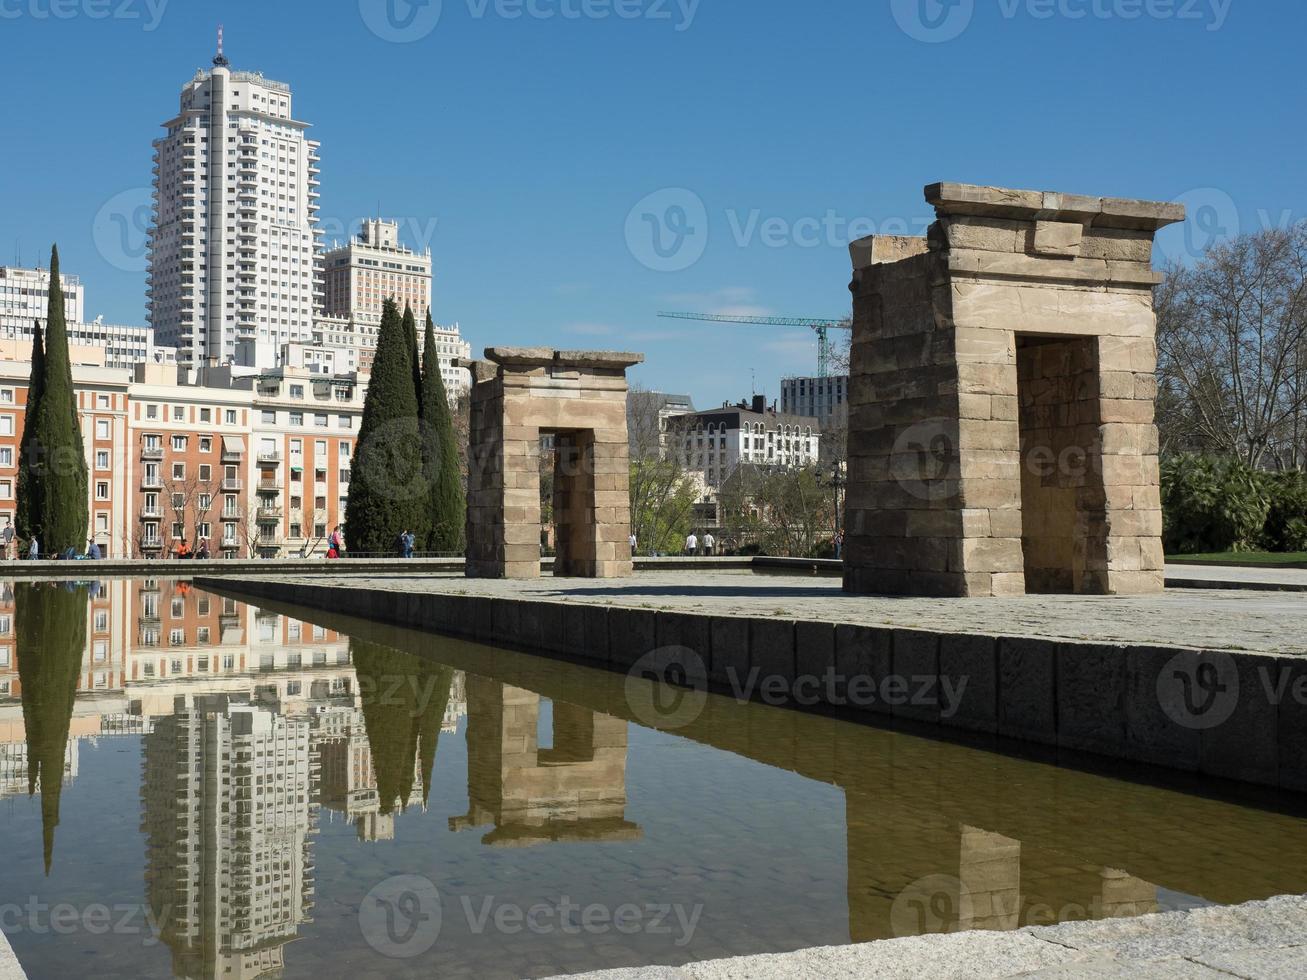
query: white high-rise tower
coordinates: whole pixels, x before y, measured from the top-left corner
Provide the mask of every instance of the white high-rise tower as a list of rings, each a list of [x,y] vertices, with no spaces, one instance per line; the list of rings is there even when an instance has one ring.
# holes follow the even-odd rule
[[[305,135],[310,124],[293,119],[290,87],[252,72],[232,72],[222,50],[222,32],[212,70],[200,70],[182,89],[179,114],[163,124],[168,134],[154,142],[154,219],[150,237],[149,310],[158,343],[178,347],[178,361],[193,366],[209,362],[273,368],[282,343],[310,340],[315,310],[320,306],[319,250],[316,238],[319,177],[318,143]]]

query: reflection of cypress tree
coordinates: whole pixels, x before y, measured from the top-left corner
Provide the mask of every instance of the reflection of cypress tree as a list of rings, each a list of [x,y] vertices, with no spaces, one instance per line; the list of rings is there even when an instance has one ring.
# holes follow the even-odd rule
[[[69,589],[23,583],[16,587],[17,652],[29,770],[29,795],[40,789],[44,843],[44,862],[47,875],[51,866],[71,717],[85,644],[87,596],[84,588]]]
[[[364,719],[379,793],[381,813],[391,814],[398,800],[402,809],[412,792],[415,760],[420,758],[424,806],[429,796],[438,738],[453,679],[452,668],[433,663],[373,642],[353,638],[351,645],[352,658],[362,693]]]

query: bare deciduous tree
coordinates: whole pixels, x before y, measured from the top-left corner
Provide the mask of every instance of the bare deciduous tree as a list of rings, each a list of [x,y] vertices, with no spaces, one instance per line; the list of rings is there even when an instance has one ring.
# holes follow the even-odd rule
[[[1216,245],[1192,268],[1172,267],[1154,295],[1158,314],[1159,392],[1158,422],[1164,449],[1214,452],[1238,457],[1254,467],[1302,468],[1307,454],[1307,223],[1290,229],[1265,231]]]

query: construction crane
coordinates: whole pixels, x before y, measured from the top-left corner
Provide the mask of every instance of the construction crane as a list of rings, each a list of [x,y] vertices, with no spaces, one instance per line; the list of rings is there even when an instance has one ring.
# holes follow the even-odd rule
[[[852,316],[841,319],[829,319],[790,317],[725,315],[678,312],[660,312],[657,316],[665,318],[711,322],[746,324],[786,327],[808,327],[816,333],[818,341],[818,378],[827,378],[832,374],[833,350],[829,334],[830,330],[852,330]]]

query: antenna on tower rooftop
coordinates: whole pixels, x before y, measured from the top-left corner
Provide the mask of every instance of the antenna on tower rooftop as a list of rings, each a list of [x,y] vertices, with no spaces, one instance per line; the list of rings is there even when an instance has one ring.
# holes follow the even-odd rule
[[[224,29],[222,24],[219,24],[217,30],[217,52],[212,64],[216,67],[227,67],[229,62],[224,53]]]

